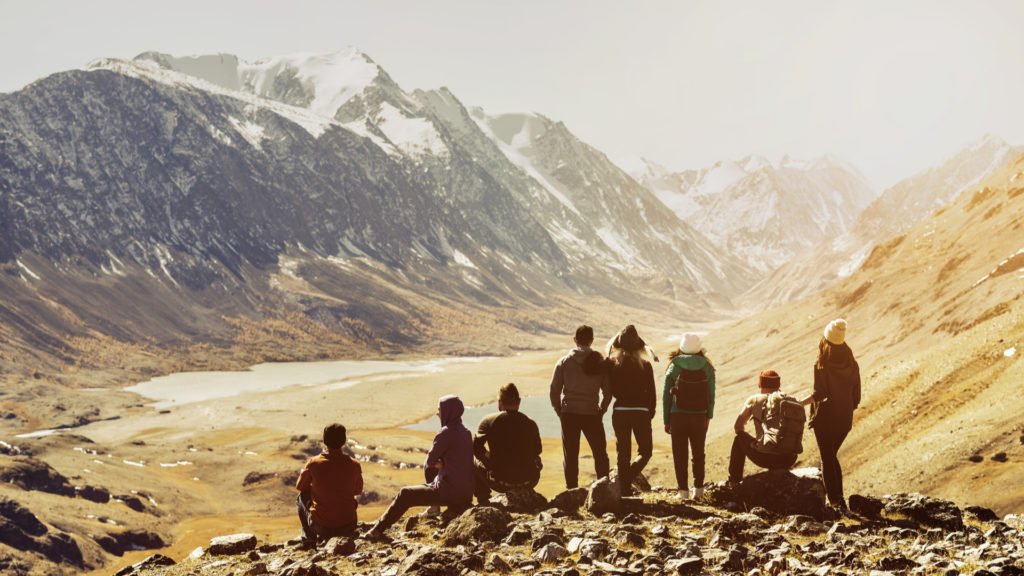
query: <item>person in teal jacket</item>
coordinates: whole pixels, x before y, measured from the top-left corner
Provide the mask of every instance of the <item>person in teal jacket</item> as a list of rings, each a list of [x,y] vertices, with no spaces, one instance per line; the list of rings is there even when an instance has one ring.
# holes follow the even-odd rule
[[[684,498],[700,499],[704,494],[705,462],[705,443],[710,419],[714,416],[715,396],[715,368],[705,354],[700,338],[697,334],[688,333],[683,335],[678,349],[669,354],[670,363],[665,376],[663,395],[663,413],[666,433],[671,435],[673,459],[678,488]],[[693,490],[688,489],[687,461],[692,451]]]

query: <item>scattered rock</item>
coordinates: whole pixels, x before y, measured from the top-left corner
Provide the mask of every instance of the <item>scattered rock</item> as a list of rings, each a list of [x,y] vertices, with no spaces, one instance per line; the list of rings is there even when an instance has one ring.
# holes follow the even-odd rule
[[[278,475],[274,473],[252,471],[247,474],[243,480],[242,485],[244,487],[259,483],[273,478]]]
[[[532,533],[529,528],[521,524],[515,526],[504,540],[505,543],[511,546],[516,546],[524,544],[532,539]]]
[[[1008,456],[1006,452],[999,452],[991,457],[992,460],[998,462],[1008,462]]]
[[[670,559],[665,564],[665,571],[669,573],[682,575],[687,574],[700,574],[703,570],[704,563],[702,558],[698,557],[687,557],[679,559]]]
[[[614,513],[620,511],[621,501],[621,494],[618,484],[605,477],[594,482],[589,488],[585,504],[586,509],[592,514],[599,516],[608,513]]]
[[[856,495],[851,495],[848,500],[848,505],[851,511],[866,518],[875,520],[880,519],[882,511],[886,504],[880,499],[868,496]]]
[[[941,528],[951,531],[959,531],[964,529],[962,514],[959,508],[952,502],[925,496],[918,493],[910,494],[896,494],[887,497],[883,513],[888,518],[900,519],[905,518],[924,526]]]
[[[512,518],[507,512],[491,507],[474,507],[464,512],[450,523],[444,533],[445,545],[468,544],[482,542],[499,542],[509,534],[511,528]]]
[[[561,492],[554,497],[550,502],[550,506],[566,512],[575,512],[586,503],[588,492],[587,488],[578,487]]]
[[[518,490],[505,493],[498,493],[491,498],[492,503],[499,505],[512,512],[529,513],[534,513],[548,508],[548,501],[544,496],[531,489],[527,490]]]
[[[256,548],[257,542],[255,535],[246,533],[237,534],[217,537],[212,539],[205,552],[211,555],[228,555],[241,554],[247,552]]]
[[[333,537],[324,545],[324,550],[329,554],[335,556],[348,556],[356,552],[356,542],[351,538]]]
[[[543,563],[554,563],[570,555],[569,552],[566,548],[556,543],[552,542],[545,545],[533,553],[533,557]]]
[[[115,500],[122,503],[131,509],[137,512],[145,512],[146,507],[143,501],[138,497],[131,494],[119,495],[111,497]]]
[[[962,511],[975,520],[983,522],[991,522],[999,520],[999,516],[992,510],[981,506],[967,506]]]
[[[146,570],[159,567],[172,566],[176,564],[174,560],[161,554],[154,554],[137,563],[122,569],[115,574],[115,576],[133,576],[141,573]]]
[[[980,454],[973,454],[967,458],[969,461],[975,463],[979,463],[984,461],[984,457]]]

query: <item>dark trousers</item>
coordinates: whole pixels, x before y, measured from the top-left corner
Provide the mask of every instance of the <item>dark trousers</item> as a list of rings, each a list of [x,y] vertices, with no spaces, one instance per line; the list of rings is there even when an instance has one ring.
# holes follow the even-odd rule
[[[842,470],[837,454],[850,429],[834,429],[824,425],[820,422],[815,422],[814,431],[822,463],[822,472],[826,493],[830,502],[834,505],[845,505]]]
[[[612,423],[616,438],[617,466],[619,484],[623,495],[629,495],[631,491],[632,481],[643,470],[650,460],[653,452],[653,441],[650,412],[644,411],[628,411],[621,410],[613,412]],[[638,455],[631,463],[632,439],[635,435],[637,445]]]
[[[703,486],[705,475],[705,445],[709,421],[706,414],[694,414],[672,413],[670,417],[671,429],[671,440],[675,474],[678,488],[685,491],[688,487],[687,461],[692,450],[692,466],[694,486],[699,487]]]
[[[798,454],[772,454],[759,451],[755,449],[756,439],[748,433],[742,432],[735,436],[731,452],[729,466],[729,476],[732,481],[739,482],[743,477],[743,468],[747,459],[759,467],[771,470],[776,469],[790,469],[796,461]]]
[[[564,471],[566,487],[570,489],[578,486],[578,461],[580,445],[580,433],[585,437],[591,449],[595,463],[595,469],[598,478],[607,476],[610,470],[610,465],[606,447],[606,438],[601,414],[590,415],[572,414],[563,412],[560,416],[563,451]]]
[[[314,542],[319,538],[324,539],[336,536],[343,536],[354,535],[357,528],[356,522],[337,527],[327,527],[321,526],[314,522],[308,511],[312,503],[312,498],[309,492],[301,492],[296,499],[297,511],[299,517],[303,540]]]
[[[434,468],[426,468],[425,473],[426,484],[403,487],[377,524],[377,528],[382,531],[388,528],[400,519],[410,508],[422,506],[438,506],[443,504],[439,488],[430,485],[439,472]],[[471,505],[471,501],[464,504],[467,508]]]
[[[475,474],[474,492],[479,504],[483,505],[488,503],[492,490],[501,493],[505,493],[520,490],[532,490],[539,482],[540,475],[538,466],[536,475],[531,475],[530,479],[518,482],[510,482],[494,477],[488,468],[479,460],[474,460]]]

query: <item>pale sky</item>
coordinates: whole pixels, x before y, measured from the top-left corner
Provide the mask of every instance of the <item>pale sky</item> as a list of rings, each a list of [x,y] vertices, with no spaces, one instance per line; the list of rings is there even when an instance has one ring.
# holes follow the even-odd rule
[[[180,55],[226,52],[250,59],[295,52],[324,52],[355,45],[375,60],[406,90],[447,86],[468,106],[482,106],[490,112],[534,111],[565,122],[573,132],[614,159],[645,156],[674,169],[695,168],[752,153],[803,158],[832,153],[851,161],[880,188],[942,160],[987,132],[1024,145],[1024,1],[720,1],[473,1],[439,0],[398,2],[389,0],[265,2],[261,1],[177,0],[173,2],[0,0],[0,92],[13,91],[48,73],[81,67],[96,57],[131,57],[150,49]]]

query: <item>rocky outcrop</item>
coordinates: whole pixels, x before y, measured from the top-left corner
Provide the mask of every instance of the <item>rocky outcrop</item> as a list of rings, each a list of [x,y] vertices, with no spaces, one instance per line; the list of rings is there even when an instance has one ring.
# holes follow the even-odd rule
[[[75,490],[66,477],[62,475],[45,462],[29,457],[0,458],[0,482],[12,484],[22,489],[46,492],[66,496],[75,496]]]
[[[93,538],[105,551],[116,556],[122,556],[126,551],[155,549],[162,548],[169,544],[159,535],[145,530],[127,530],[120,532],[110,533]]]
[[[527,513],[533,513],[538,512],[548,507],[548,501],[544,496],[531,489],[527,490],[518,490],[505,493],[500,493],[492,496],[491,501],[494,504],[512,512]]]
[[[507,536],[511,528],[512,518],[508,512],[491,507],[476,507],[466,511],[450,523],[444,534],[444,541],[446,545],[454,545],[475,542],[499,542]]]
[[[37,553],[55,564],[66,564],[78,567],[86,567],[82,553],[76,541],[64,532],[52,532],[27,508],[15,501],[5,497],[0,497],[0,542],[17,550],[33,552]]]
[[[708,489],[706,495],[709,501],[724,506],[730,506],[740,510],[749,510],[760,507],[782,515],[808,515],[820,521],[830,514],[825,503],[825,493],[819,470],[811,468],[793,470],[774,470],[763,472],[746,477],[736,486],[731,487],[726,484],[718,484]]]
[[[747,574],[760,576],[838,574],[919,575],[936,574],[1009,575],[1024,574],[1024,522],[1012,514],[1001,520],[971,520],[954,532],[934,524],[957,517],[947,502],[910,495],[894,495],[872,500],[883,505],[872,519],[858,514],[834,520],[819,520],[810,515],[784,514],[759,505],[739,514],[729,509],[746,507],[746,502],[724,500],[726,492],[717,492],[722,506],[677,504],[674,490],[654,490],[616,514],[563,513],[555,509],[532,514],[511,513],[489,507],[471,508],[444,528],[441,519],[422,520],[413,531],[393,530],[394,539],[384,542],[335,538],[316,549],[268,544],[229,556],[198,555],[175,566],[129,573],[133,576],[219,576],[228,572],[238,575],[336,576],[347,575],[474,576],[480,574],[530,574],[552,576],[595,574],[630,576],[677,574]],[[676,508],[684,514],[669,513]]]
[[[135,564],[124,568],[114,574],[114,576],[134,576],[144,572],[149,569],[151,569],[175,565],[175,560],[161,554],[154,554]]]
[[[247,533],[240,533],[231,535],[217,537],[211,540],[206,550],[207,554],[212,555],[228,555],[241,554],[252,550],[256,548],[257,542],[255,535]]]

